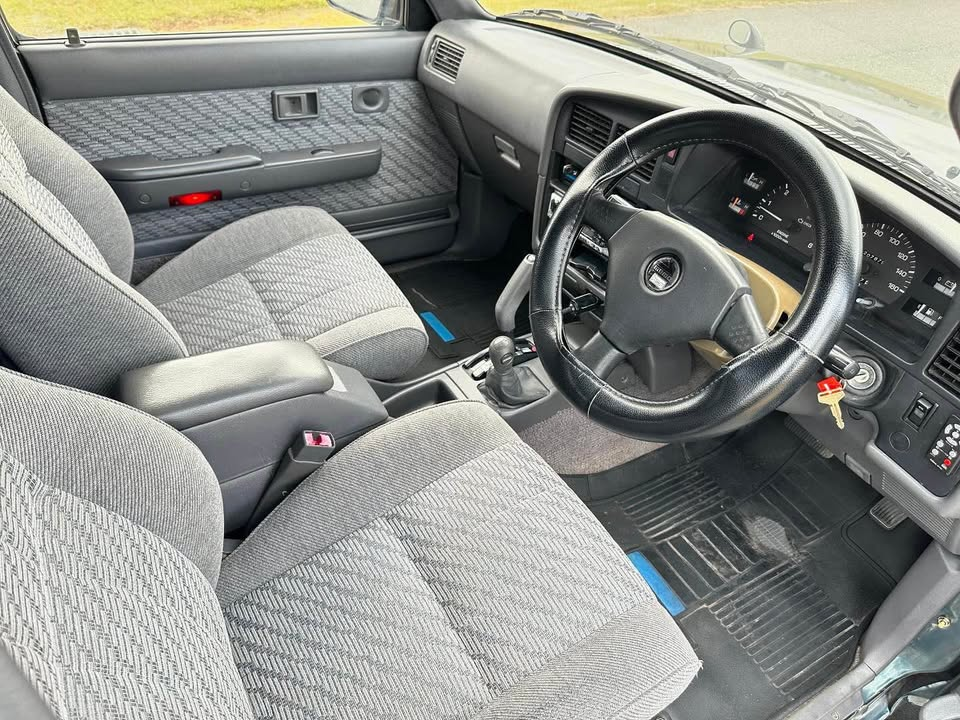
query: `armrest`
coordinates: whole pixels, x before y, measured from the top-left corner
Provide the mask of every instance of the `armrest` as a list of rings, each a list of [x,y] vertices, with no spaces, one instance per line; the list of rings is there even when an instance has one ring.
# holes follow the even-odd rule
[[[283,340],[267,342],[168,361],[129,371],[120,378],[115,390],[116,399],[142,410],[181,430],[268,405],[303,396],[325,393],[333,387],[334,379],[326,362],[309,344],[300,341]]]
[[[224,200],[368,177],[379,172],[382,158],[382,146],[379,139],[359,142],[262,153],[251,147],[241,145],[225,147],[214,153],[197,157],[163,160],[147,155],[112,158],[99,161],[94,165],[108,181],[128,212],[142,212],[170,207],[171,197],[193,192],[218,191]]]
[[[140,181],[172,178],[196,174],[218,172],[260,165],[263,161],[258,151],[251,147],[239,145],[226,147],[208,155],[180,159],[162,160],[152,155],[140,155],[106,159],[95,162],[94,166],[105,179],[113,181]]]
[[[273,341],[164,362],[126,372],[113,391],[116,399],[166,421],[189,438],[199,448],[217,475],[223,495],[225,532],[233,532],[245,526],[271,480],[282,456],[303,430],[323,430],[335,436],[338,449],[388,418],[387,411],[367,380],[355,369],[325,361],[309,344],[300,341]]]

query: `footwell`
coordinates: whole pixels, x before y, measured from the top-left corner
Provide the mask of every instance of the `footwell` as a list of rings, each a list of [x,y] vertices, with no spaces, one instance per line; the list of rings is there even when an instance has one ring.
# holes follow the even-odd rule
[[[852,663],[861,632],[880,603],[927,542],[922,532],[910,522],[888,532],[870,519],[869,510],[879,496],[835,459],[826,460],[798,440],[775,416],[665,473],[653,456],[636,461],[634,486],[614,497],[590,505],[624,550],[649,562],[651,577],[667,586],[668,594],[656,593],[675,616],[704,663],[703,671],[667,714],[671,718],[739,718],[755,720],[771,717],[838,677]],[[593,476],[593,487],[602,487],[602,477]],[[616,480],[622,484],[625,468],[620,468]]]

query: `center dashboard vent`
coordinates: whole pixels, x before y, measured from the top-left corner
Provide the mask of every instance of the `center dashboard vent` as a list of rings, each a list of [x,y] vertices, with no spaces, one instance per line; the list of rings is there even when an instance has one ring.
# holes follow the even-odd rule
[[[568,138],[594,153],[598,153],[610,143],[613,126],[613,122],[609,117],[578,103],[573,106],[568,128]]]
[[[452,81],[456,81],[465,52],[465,49],[444,38],[438,36],[434,40],[429,52],[426,64],[437,73]]]
[[[950,338],[940,351],[928,369],[929,375],[937,380],[956,395],[960,396],[960,331],[956,331]]]
[[[599,153],[611,142],[619,138],[630,129],[626,126],[619,123],[614,126],[613,120],[601,113],[578,103],[574,105],[571,115],[568,130],[568,138],[595,153]],[[651,158],[628,176],[638,182],[649,183],[652,179],[656,168],[657,158]]]

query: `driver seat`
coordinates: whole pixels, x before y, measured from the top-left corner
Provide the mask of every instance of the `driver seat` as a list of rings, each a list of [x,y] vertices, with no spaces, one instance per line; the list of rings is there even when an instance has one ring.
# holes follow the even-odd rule
[[[679,695],[700,665],[679,629],[605,530],[556,474],[487,406],[472,402],[452,402],[392,420],[349,445],[300,486],[222,563],[222,507],[216,478],[197,448],[173,429],[148,415],[98,396],[0,370],[0,696],[12,716],[90,718],[579,718],[651,718]]]

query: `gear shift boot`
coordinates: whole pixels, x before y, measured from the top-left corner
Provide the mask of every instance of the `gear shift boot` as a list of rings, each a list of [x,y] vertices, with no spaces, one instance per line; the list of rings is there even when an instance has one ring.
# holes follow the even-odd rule
[[[515,345],[513,340],[506,336],[499,336],[490,343],[489,354],[491,367],[481,388],[481,392],[492,402],[499,407],[515,408],[529,404],[544,397],[549,393],[548,389],[530,368],[513,366]]]

